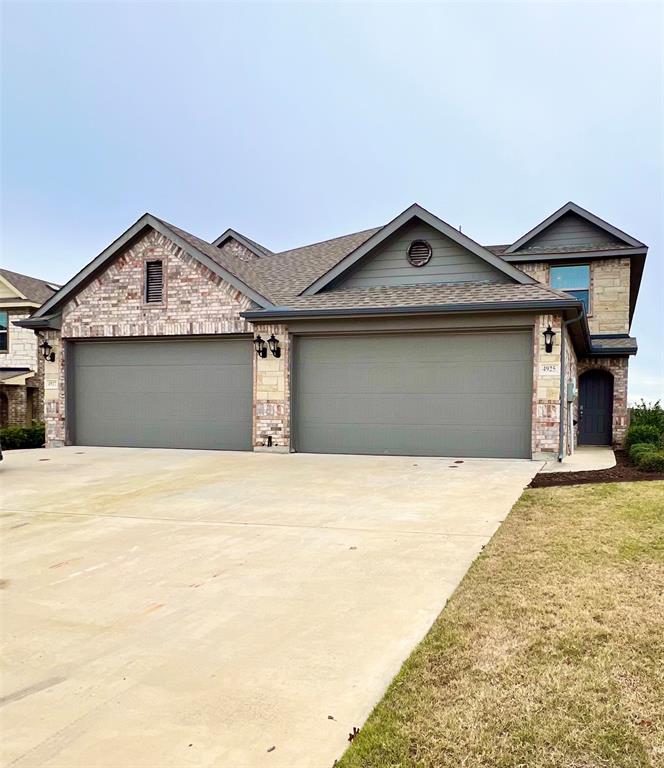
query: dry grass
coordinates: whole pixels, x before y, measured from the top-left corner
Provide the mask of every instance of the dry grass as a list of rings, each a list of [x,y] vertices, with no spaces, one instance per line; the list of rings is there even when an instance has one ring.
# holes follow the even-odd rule
[[[566,768],[664,766],[664,481],[527,490],[492,541],[477,560],[427,636],[406,663],[342,760],[338,768],[472,768],[480,765],[493,768]]]

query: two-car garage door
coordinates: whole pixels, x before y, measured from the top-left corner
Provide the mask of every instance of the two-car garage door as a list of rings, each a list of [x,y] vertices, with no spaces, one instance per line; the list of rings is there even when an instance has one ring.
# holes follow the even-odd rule
[[[328,337],[304,336],[297,341],[294,395],[294,434],[296,450],[305,452],[369,454],[498,457],[531,457],[532,335],[530,330],[511,331],[472,333],[425,333]]]
[[[72,442],[81,445],[246,450],[251,448],[252,418],[252,381],[253,347],[250,339],[185,339],[180,340],[76,342],[69,347],[68,409]]]

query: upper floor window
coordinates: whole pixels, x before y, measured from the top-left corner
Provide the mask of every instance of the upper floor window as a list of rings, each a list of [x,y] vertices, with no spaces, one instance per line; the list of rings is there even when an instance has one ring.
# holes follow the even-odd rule
[[[163,262],[160,260],[151,260],[145,262],[145,303],[163,303]]]
[[[590,270],[589,265],[554,266],[550,267],[550,279],[551,287],[564,291],[578,299],[583,303],[585,313],[588,315],[590,311]]]
[[[0,352],[4,352],[8,351],[8,313],[4,311],[0,311]]]

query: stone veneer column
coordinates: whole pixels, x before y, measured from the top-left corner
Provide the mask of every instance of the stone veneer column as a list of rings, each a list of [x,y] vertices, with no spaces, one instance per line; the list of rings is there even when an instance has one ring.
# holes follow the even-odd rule
[[[290,339],[285,325],[255,324],[254,335],[260,335],[266,342],[272,333],[279,339],[282,356],[276,359],[268,349],[267,358],[259,358],[254,352],[254,389],[253,440],[254,450],[285,452],[290,451]]]
[[[560,381],[561,323],[561,315],[538,315],[534,327],[533,374],[532,431],[532,450],[533,458],[552,458],[551,454],[557,454],[559,443]],[[553,348],[551,353],[546,353],[543,333],[549,324],[555,332]]]
[[[62,447],[66,442],[65,427],[65,348],[58,331],[54,330],[39,332],[51,345],[55,354],[55,362],[44,361],[44,409],[45,439],[46,447]]]

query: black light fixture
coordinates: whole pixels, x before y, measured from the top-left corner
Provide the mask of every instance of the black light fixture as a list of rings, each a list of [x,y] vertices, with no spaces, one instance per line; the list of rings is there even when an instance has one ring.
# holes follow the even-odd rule
[[[39,346],[39,350],[40,349],[45,360],[49,362],[55,362],[55,353],[51,350],[54,350],[45,338]]]
[[[268,340],[269,349],[275,358],[279,358],[281,355],[281,349],[279,345],[279,341],[273,333]]]
[[[267,345],[260,335],[257,335],[254,339],[254,344],[256,351],[257,356],[264,359],[267,355]]]
[[[553,349],[553,341],[556,334],[553,330],[550,325],[549,325],[543,333],[544,338],[545,342],[545,350],[547,353],[551,353]]]

